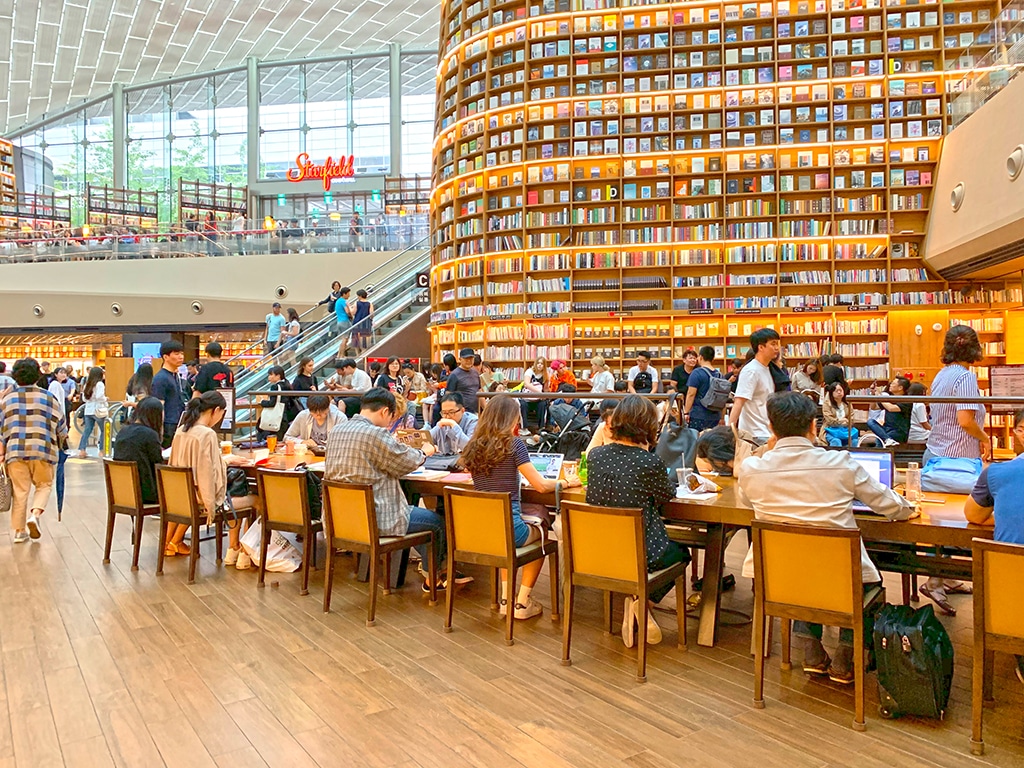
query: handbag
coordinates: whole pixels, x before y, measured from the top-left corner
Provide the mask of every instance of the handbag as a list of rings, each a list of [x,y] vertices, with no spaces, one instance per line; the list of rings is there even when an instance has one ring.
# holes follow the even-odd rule
[[[94,416],[97,419],[106,419],[109,415],[109,404],[105,399],[95,405]]]
[[[445,471],[452,472],[456,470],[460,457],[457,455],[435,454],[425,458],[424,469],[430,471]]]
[[[921,490],[927,492],[935,492],[959,494],[970,494],[973,490],[982,471],[982,464],[981,459],[941,457],[932,457],[927,462],[921,472]]]
[[[775,388],[775,392],[789,391],[791,388],[791,380],[788,372],[779,362],[771,361],[768,366]]]
[[[7,474],[5,466],[0,465],[0,513],[10,512],[13,500],[13,483]]]
[[[657,445],[654,452],[665,464],[670,469],[677,469],[685,467],[694,469],[696,448],[698,433],[694,430],[670,418],[675,404],[676,393],[671,393],[668,399],[662,422]]]
[[[277,432],[281,426],[285,409],[284,397],[278,397],[278,402],[275,406],[263,409],[260,418],[259,429],[266,432]]]
[[[323,502],[322,481],[317,474],[308,468],[307,464],[304,462],[295,466],[295,471],[302,471],[305,477],[310,515],[312,520],[317,521],[322,519]]]
[[[246,472],[240,467],[227,467],[227,492],[229,497],[243,497],[250,494],[250,489]]]

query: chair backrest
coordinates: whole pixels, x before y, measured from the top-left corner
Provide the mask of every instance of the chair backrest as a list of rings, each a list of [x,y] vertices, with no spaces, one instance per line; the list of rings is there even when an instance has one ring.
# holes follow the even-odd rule
[[[754,521],[752,527],[755,564],[755,580],[762,585],[765,600],[772,603],[852,615],[863,605],[863,593],[860,548],[860,534],[858,529],[830,528],[800,524]]]
[[[258,487],[265,518],[271,524],[302,526],[310,517],[306,477],[302,471],[277,470],[260,468],[257,473]]]
[[[978,539],[973,539],[973,558],[976,620],[979,612],[983,614],[983,629],[985,633],[1024,640],[1024,613],[1020,607],[1020,598],[1015,589],[1024,581],[1024,546]]]
[[[369,545],[379,539],[374,499],[372,486],[367,484],[354,484],[324,480],[323,485],[324,500],[323,515],[326,538],[330,541],[334,539],[340,539]]]
[[[607,579],[639,583],[646,578],[647,567],[644,534],[643,511],[639,508],[600,507],[578,502],[562,501],[561,508],[564,547],[567,562],[575,574]]]
[[[108,504],[112,506],[133,509],[140,509],[142,505],[141,494],[141,487],[137,463],[132,461],[116,461],[105,457],[103,461]]]
[[[190,517],[199,510],[193,471],[190,467],[174,467],[167,465],[157,465],[157,482],[159,499],[162,510],[167,514],[182,517]]]
[[[472,553],[500,558],[509,558],[514,550],[514,535],[509,494],[478,491],[449,486],[444,488],[448,542],[451,553]]]

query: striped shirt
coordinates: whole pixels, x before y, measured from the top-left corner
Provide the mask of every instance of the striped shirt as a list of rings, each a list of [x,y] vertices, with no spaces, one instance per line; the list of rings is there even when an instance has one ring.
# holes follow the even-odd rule
[[[928,436],[927,449],[936,456],[960,458],[980,458],[980,448],[978,440],[966,432],[958,423],[957,412],[963,410],[974,412],[977,424],[983,428],[985,423],[985,408],[982,404],[960,403],[936,403],[931,405],[931,430]],[[939,371],[932,384],[930,394],[935,397],[956,397],[975,398],[980,396],[976,374],[959,364],[949,364]]]
[[[492,469],[488,475],[477,473],[472,476],[474,488],[480,491],[500,493],[509,493],[512,503],[521,501],[521,485],[518,467],[531,462],[526,444],[522,439],[515,437],[512,442],[511,451],[505,459]]]
[[[36,386],[17,387],[0,402],[0,441],[5,449],[5,464],[20,461],[40,460],[56,465],[59,457],[60,443],[69,436],[61,405],[52,394]]]

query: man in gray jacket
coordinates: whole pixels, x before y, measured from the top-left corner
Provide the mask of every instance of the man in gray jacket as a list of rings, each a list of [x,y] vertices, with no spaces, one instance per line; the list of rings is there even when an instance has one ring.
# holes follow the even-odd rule
[[[305,445],[310,448],[325,448],[329,431],[347,420],[346,415],[333,405],[329,396],[325,394],[314,394],[307,398],[307,409],[300,412],[290,426],[285,436],[286,441]]]

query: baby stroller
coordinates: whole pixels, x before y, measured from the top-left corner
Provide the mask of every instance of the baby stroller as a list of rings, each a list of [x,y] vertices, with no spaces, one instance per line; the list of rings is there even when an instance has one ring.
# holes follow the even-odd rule
[[[578,406],[563,402],[556,402],[549,407],[548,416],[554,427],[552,431],[541,431],[535,451],[541,453],[562,453],[567,461],[575,461],[579,459],[592,437],[592,429],[590,420],[582,403]]]

